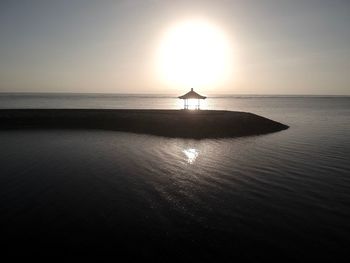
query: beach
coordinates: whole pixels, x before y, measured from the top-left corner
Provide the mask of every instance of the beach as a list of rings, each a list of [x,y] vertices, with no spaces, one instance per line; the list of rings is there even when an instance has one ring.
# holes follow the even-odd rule
[[[235,137],[264,134],[283,130],[288,128],[288,126],[251,113],[227,111],[199,110],[163,110],[101,109],[21,109],[7,110],[0,110],[0,128],[33,128],[60,129],[65,128],[88,129],[101,129],[146,134],[170,137],[203,139],[208,138],[216,138]]]

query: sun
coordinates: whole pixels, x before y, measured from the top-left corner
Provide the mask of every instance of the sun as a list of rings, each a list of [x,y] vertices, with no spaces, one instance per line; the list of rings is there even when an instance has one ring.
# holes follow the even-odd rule
[[[161,41],[157,56],[157,66],[159,75],[162,80],[168,84],[184,87],[192,87],[196,88],[205,86],[218,85],[226,80],[230,72],[231,54],[229,42],[222,30],[216,26],[206,21],[200,20],[189,20],[174,25],[166,31]]]

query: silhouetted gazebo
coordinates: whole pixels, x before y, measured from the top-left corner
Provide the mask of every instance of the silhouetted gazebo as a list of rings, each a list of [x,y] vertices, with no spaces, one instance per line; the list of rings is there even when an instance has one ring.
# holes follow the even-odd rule
[[[198,111],[200,108],[200,100],[203,99],[203,100],[207,98],[206,97],[199,94],[193,90],[193,88],[190,89],[192,90],[183,95],[178,97],[179,99],[183,99],[184,101],[184,109],[189,109],[189,106],[194,106]],[[197,103],[194,105],[189,105],[188,101],[189,99],[193,100],[197,100]]]

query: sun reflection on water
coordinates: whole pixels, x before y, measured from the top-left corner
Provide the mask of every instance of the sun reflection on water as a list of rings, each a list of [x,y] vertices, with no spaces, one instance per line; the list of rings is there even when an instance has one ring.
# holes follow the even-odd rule
[[[197,150],[193,148],[191,148],[183,150],[184,155],[185,154],[187,158],[187,162],[190,164],[194,163],[196,159],[197,158],[199,153],[198,150]]]

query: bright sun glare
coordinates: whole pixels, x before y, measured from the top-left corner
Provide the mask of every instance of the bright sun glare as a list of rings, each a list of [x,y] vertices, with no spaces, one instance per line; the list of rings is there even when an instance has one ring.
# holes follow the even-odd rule
[[[205,21],[191,20],[177,24],[169,29],[165,34],[161,42],[157,59],[160,76],[162,80],[169,84],[184,87],[193,87],[195,88],[204,86],[217,85],[225,81],[230,71],[231,54],[228,40],[226,38],[224,33],[217,27]]]

